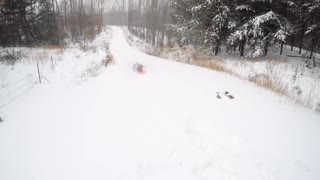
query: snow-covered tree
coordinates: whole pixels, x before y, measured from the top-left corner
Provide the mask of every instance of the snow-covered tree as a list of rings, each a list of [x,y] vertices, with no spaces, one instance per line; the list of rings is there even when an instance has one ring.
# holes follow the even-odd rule
[[[268,47],[278,41],[284,41],[287,35],[285,28],[282,24],[279,16],[272,11],[266,13],[255,17],[250,20],[241,26],[234,32],[229,36],[228,41],[228,45],[233,45],[237,43],[242,42],[246,43],[250,48],[250,56],[255,57],[267,54]]]
[[[317,0],[312,3],[309,3],[307,9],[307,16],[306,18],[307,22],[305,35],[309,36],[310,42],[310,47],[309,45],[310,51],[310,59],[311,57],[312,59],[315,48],[319,42],[320,38],[320,0]]]
[[[228,25],[229,21],[230,11],[229,7],[223,1],[217,0],[176,0],[173,4],[173,17],[176,29],[176,31],[181,37],[182,44],[193,43],[203,45],[210,45],[213,49],[216,55],[217,54],[221,45],[225,38],[228,31]]]
[[[200,4],[204,2],[204,0],[173,0],[172,7],[172,13],[171,11],[173,22],[170,27],[171,29],[177,37],[178,38],[178,42],[180,45],[195,44],[202,44],[198,41],[200,40],[204,33],[202,28],[199,28],[199,22],[197,18],[196,20],[193,12],[193,8]]]
[[[209,18],[205,21],[202,21],[202,27],[204,28],[205,32],[205,42],[209,42],[212,48],[213,48],[213,52],[217,55],[219,51],[219,49],[222,44],[222,43],[226,38],[229,32],[230,24],[230,8],[222,1],[206,1],[205,3],[201,4],[197,7],[196,6],[193,10],[197,16],[197,19],[202,19]]]

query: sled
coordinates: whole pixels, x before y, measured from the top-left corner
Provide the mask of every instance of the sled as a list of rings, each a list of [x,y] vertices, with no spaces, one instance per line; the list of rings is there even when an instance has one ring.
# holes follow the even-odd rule
[[[140,74],[142,75],[146,73],[145,69],[143,65],[139,63],[137,63],[133,65],[133,67],[134,71],[135,71]]]

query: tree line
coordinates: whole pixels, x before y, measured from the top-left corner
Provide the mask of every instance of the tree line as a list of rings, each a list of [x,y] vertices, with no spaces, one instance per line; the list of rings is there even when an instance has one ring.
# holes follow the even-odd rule
[[[170,0],[118,0],[120,1],[115,1],[115,5],[106,13],[106,23],[112,25],[121,25],[128,26],[129,30],[142,38],[146,39],[147,42],[153,45],[158,45],[163,46],[164,44],[165,37],[167,37],[168,33],[166,25],[170,22],[170,14],[169,14],[171,2]]]
[[[178,42],[182,45],[189,44],[205,45],[210,46],[215,54],[219,54],[221,46],[225,45],[228,52],[236,51],[240,51],[240,56],[244,56],[245,50],[253,56],[267,55],[269,47],[276,45],[280,45],[280,54],[282,54],[284,45],[290,45],[292,51],[294,46],[299,47],[299,55],[304,48],[310,51],[310,58],[312,57],[316,47],[319,47],[320,29],[320,0],[258,0],[260,1],[252,0],[174,0],[172,4],[172,16],[173,22],[170,28],[174,31],[178,38]]]
[[[310,58],[318,50],[320,42],[320,0],[215,0],[87,0],[0,0],[0,43],[1,47],[16,46],[29,46],[46,44],[61,45],[68,36],[74,43],[86,38],[93,38],[95,34],[101,30],[104,22],[113,25],[126,25],[134,33],[147,40],[149,44],[163,46],[165,41],[169,47],[173,42],[183,46],[188,44],[210,47],[216,55],[224,49],[229,53],[239,52],[240,56],[248,55],[253,56],[267,55],[269,48],[278,45],[282,55],[284,45],[299,48],[300,55],[303,49],[308,49]],[[107,7],[109,11],[103,13]]]
[[[101,30],[103,22],[103,9],[106,4],[107,0],[91,0],[87,1],[81,0],[59,0],[61,1],[53,0],[0,0],[0,46],[4,47],[19,46],[55,45],[60,45],[64,43],[65,38],[70,37],[73,42],[77,42],[82,38],[92,38],[97,31]]]
[[[107,23],[117,25],[127,25],[132,32],[147,40],[150,44],[163,46],[165,38],[169,46],[174,42],[182,46],[189,44],[210,47],[216,56],[221,52],[222,46],[228,53],[239,52],[240,56],[249,56],[254,57],[267,55],[270,47],[278,46],[282,55],[284,46],[291,46],[291,51],[295,47],[299,47],[299,54],[302,54],[302,49],[308,50],[310,59],[319,46],[320,30],[320,0],[229,0],[118,0],[116,6],[107,13]]]

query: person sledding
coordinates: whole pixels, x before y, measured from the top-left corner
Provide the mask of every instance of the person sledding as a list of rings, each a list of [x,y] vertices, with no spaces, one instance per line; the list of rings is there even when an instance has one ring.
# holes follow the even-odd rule
[[[146,73],[145,68],[142,64],[138,63],[136,63],[136,65],[135,63],[133,67],[134,71],[135,71],[140,74],[145,74]]]

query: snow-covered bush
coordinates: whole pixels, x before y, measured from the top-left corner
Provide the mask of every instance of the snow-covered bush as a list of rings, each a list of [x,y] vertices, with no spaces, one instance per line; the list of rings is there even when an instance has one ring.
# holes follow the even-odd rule
[[[5,48],[7,49],[3,49],[1,50],[0,48],[0,62],[4,62],[9,64],[13,64],[17,61],[21,59],[23,56],[22,52],[21,51],[9,48]]]

